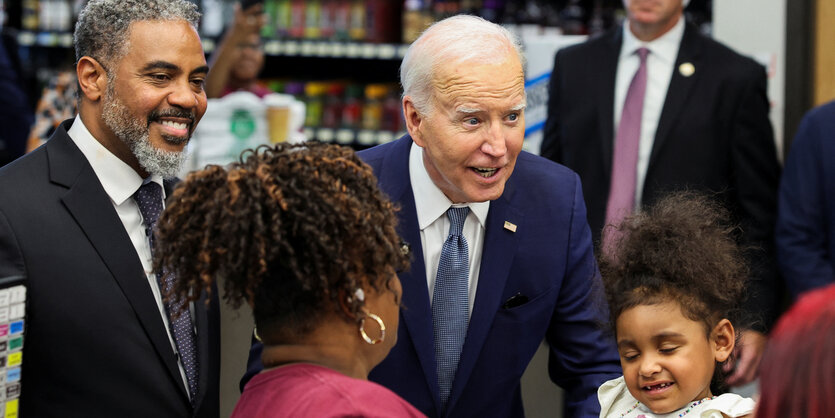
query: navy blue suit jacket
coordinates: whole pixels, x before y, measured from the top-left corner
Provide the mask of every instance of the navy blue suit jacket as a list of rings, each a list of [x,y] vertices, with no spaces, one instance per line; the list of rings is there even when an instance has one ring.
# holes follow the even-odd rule
[[[795,297],[801,293],[835,282],[835,139],[831,136],[835,129],[835,102],[831,102],[809,112],[803,119],[787,157],[779,191],[779,201],[776,240],[779,264],[788,286]]]
[[[407,136],[397,141],[361,152],[360,156],[374,169],[382,190],[399,205],[399,233],[411,245],[413,256],[411,270],[399,275],[403,288],[403,306],[397,344],[386,359],[372,371],[370,378],[393,390],[429,416],[480,417],[522,416],[520,378],[542,340],[546,338],[552,348],[549,367],[552,380],[566,390],[567,416],[595,417],[600,413],[595,391],[601,383],[621,374],[618,357],[612,340],[605,335],[600,326],[607,318],[578,176],[564,167],[525,152],[521,153],[502,196],[490,203],[477,290],[467,335],[446,413],[441,414],[434,355],[431,313],[417,215],[409,175],[408,158],[412,140]],[[525,295],[527,302],[518,306],[504,307],[504,303],[518,294]],[[515,233],[504,227],[505,221],[516,225]]]
[[[491,202],[487,222],[477,291],[466,340],[446,411],[441,412],[434,354],[431,312],[417,216],[409,174],[408,161],[412,139],[406,136],[396,141],[358,153],[374,170],[382,190],[400,207],[398,232],[411,246],[413,257],[410,271],[399,273],[403,294],[398,341],[386,359],[371,372],[369,378],[391,389],[430,417],[524,417],[519,380],[541,342],[546,339],[550,346],[549,372],[553,381],[565,389],[566,417],[598,417],[599,411],[596,390],[604,381],[622,375],[614,341],[603,331],[607,310],[597,269],[578,176],[567,168],[522,151],[501,198]],[[250,355],[248,372],[242,383],[260,370],[260,345],[254,344]],[[518,294],[528,301],[517,306],[505,306],[505,302]],[[506,221],[516,225],[516,232],[503,227]]]

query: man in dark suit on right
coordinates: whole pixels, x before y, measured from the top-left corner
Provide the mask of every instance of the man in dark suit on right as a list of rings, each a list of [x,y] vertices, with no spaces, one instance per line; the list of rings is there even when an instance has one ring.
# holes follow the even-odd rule
[[[741,224],[740,243],[748,247],[752,271],[747,300],[742,308],[747,312],[734,372],[727,381],[732,385],[742,385],[755,379],[769,326],[777,316],[779,279],[773,256],[773,241],[779,168],[772,128],[768,118],[769,104],[766,92],[766,73],[761,65],[700,34],[697,28],[684,22],[683,12],[688,0],[623,0],[628,17],[623,26],[585,43],[557,52],[550,86],[548,113],[541,155],[574,169],[581,177],[592,233],[605,254],[607,246],[616,244],[617,236],[603,226],[618,223],[627,214],[653,202],[667,192],[684,189],[701,190],[717,196],[732,212],[735,222]]]

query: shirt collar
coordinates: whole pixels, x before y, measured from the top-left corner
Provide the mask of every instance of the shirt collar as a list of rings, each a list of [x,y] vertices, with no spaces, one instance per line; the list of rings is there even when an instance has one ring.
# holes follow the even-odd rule
[[[674,64],[676,59],[685,28],[685,17],[682,15],[674,27],[660,37],[650,42],[644,42],[635,37],[629,28],[629,22],[625,21],[622,28],[623,32],[623,42],[620,54],[620,60],[632,55],[638,48],[645,47],[651,51],[652,55],[664,61],[665,63]]]
[[[415,199],[415,203],[420,230],[424,230],[433,223],[451,207],[469,207],[471,212],[475,214],[481,227],[485,228],[487,215],[489,210],[490,201],[480,202],[474,202],[463,204],[453,204],[431,179],[425,168],[423,158],[423,149],[412,142],[409,157],[409,168],[411,183]]]
[[[69,136],[84,155],[92,167],[104,190],[116,206],[120,205],[133,196],[140,186],[149,181],[154,181],[162,187],[163,183],[161,176],[153,175],[144,180],[136,171],[106,148],[97,140],[91,134],[78,114],[68,132]],[[165,198],[165,191],[163,187],[163,198]]]

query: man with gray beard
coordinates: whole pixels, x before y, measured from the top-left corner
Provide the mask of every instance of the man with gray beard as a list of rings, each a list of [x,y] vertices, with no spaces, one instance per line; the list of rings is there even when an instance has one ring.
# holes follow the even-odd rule
[[[148,417],[217,417],[219,413],[219,313],[216,292],[194,296],[194,302],[166,296],[174,278],[153,269],[153,229],[185,157],[184,148],[208,104],[202,87],[208,70],[197,29],[199,14],[193,4],[185,0],[90,0],[80,15],[74,36],[79,84],[78,117],[64,122],[44,146],[0,169],[0,277],[23,276],[28,289],[19,416]]]

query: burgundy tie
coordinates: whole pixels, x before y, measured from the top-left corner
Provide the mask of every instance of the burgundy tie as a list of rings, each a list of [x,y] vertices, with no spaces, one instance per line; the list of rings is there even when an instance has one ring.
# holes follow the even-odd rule
[[[640,59],[640,65],[628,89],[616,135],[612,170],[603,237],[603,254],[608,256],[613,254],[613,247],[617,242],[622,234],[612,227],[620,224],[625,217],[631,214],[635,205],[636,177],[638,154],[640,141],[643,107],[647,81],[646,59],[649,53],[648,48],[641,48],[636,51]]]

